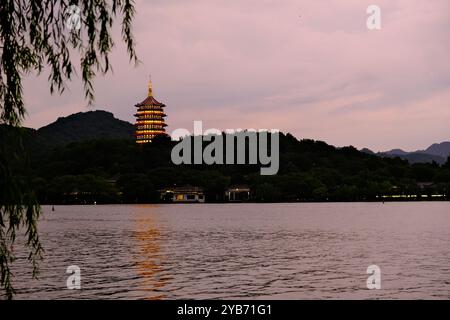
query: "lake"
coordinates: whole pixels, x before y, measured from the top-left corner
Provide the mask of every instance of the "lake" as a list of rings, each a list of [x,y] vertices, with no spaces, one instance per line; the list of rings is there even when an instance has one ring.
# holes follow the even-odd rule
[[[449,299],[450,292],[450,202],[389,202],[383,203],[303,203],[281,204],[190,204],[55,206],[55,212],[48,206],[44,206],[39,228],[45,251],[45,260],[41,262],[41,271],[39,280],[32,280],[30,267],[24,252],[18,244],[14,249],[18,258],[13,265],[18,299],[274,299]],[[366,272],[369,265],[377,265],[381,271],[381,289],[369,290],[365,282],[369,276]],[[65,269],[73,265],[79,266],[81,273],[81,290],[68,290],[66,284],[69,275]]]

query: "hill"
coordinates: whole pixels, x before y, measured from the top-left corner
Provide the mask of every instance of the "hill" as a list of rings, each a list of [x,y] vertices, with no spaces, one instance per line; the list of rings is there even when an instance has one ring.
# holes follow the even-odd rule
[[[433,199],[431,195],[440,195],[440,200],[450,194],[450,161],[441,167],[435,163],[410,163],[397,157],[393,154],[381,156],[366,149],[362,152],[350,146],[337,148],[324,142],[307,139],[298,140],[293,135],[280,133],[280,154],[278,175],[261,177],[259,165],[175,165],[171,159],[171,150],[176,143],[168,137],[160,137],[149,144],[137,145],[132,138],[134,128],[132,124],[114,118],[110,112],[94,111],[64,117],[49,125],[37,130],[24,128],[16,129],[22,132],[30,160],[28,164],[18,163],[14,155],[19,153],[18,144],[8,137],[7,133],[13,129],[0,125],[0,151],[11,156],[5,157],[17,174],[28,179],[42,203],[143,203],[160,201],[158,191],[167,187],[188,185],[204,187],[207,202],[223,201],[225,190],[232,185],[248,185],[251,190],[251,201],[271,202],[284,201],[363,201],[384,199],[384,196],[417,195],[418,198]],[[441,152],[441,148],[432,147],[435,152]],[[417,157],[428,155],[416,152]],[[405,152],[402,157],[412,154]]]
[[[445,158],[445,159],[450,156],[450,142],[443,142],[441,143],[436,143],[432,145],[425,150],[422,152],[424,153],[439,156]]]
[[[430,163],[435,162],[442,165],[446,163],[447,159],[450,155],[450,142],[444,142],[440,143],[436,143],[430,146],[424,150],[419,150],[411,152],[408,152],[401,149],[393,149],[388,151],[375,153],[369,149],[365,148],[361,149],[360,151],[367,154],[377,155],[381,157],[386,157],[393,158],[398,157],[402,159],[407,161],[412,164],[417,163]]]
[[[49,146],[61,146],[72,142],[76,142],[94,139],[132,139],[135,128],[131,123],[115,118],[112,113],[105,111],[98,110],[96,111],[82,112],[59,118],[54,122],[35,131],[36,138],[39,142]]]
[[[385,157],[389,157],[393,158],[398,157],[404,160],[406,160],[410,163],[414,164],[415,163],[430,163],[435,162],[439,164],[443,164],[446,162],[446,158],[442,157],[442,156],[430,154],[423,152],[409,152],[397,153],[390,151],[391,152],[382,153],[378,153],[378,155]]]
[[[434,194],[447,195],[450,188],[450,164],[439,166],[435,164],[410,164],[406,161],[396,158],[382,157],[361,152],[353,147],[336,148],[323,142],[305,139],[299,140],[289,134],[280,133],[280,166],[277,176],[260,176],[259,165],[174,165],[171,159],[171,151],[176,142],[166,137],[145,145],[138,145],[131,140],[93,140],[78,142],[55,148],[46,153],[32,154],[32,164],[30,171],[37,187],[37,193],[42,203],[107,203],[115,202],[134,203],[159,202],[159,190],[174,186],[192,185],[204,188],[207,202],[223,201],[226,188],[235,185],[248,185],[251,189],[251,201],[287,202],[296,201],[359,201],[376,200],[385,195],[424,195]]]

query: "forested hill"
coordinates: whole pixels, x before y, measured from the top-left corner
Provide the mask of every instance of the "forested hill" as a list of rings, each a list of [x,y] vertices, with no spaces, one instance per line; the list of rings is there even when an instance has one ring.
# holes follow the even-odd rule
[[[74,142],[78,142],[96,139],[134,139],[134,125],[128,122],[115,118],[112,113],[106,111],[96,110],[98,111],[81,112],[64,117],[60,117],[54,122],[38,129],[23,128],[25,144],[33,149],[51,149],[57,146],[62,146]],[[9,128],[1,126],[3,131]]]
[[[64,145],[71,142],[75,142],[93,139],[133,139],[134,127],[131,123],[115,118],[112,113],[104,111],[91,111],[87,112],[73,114],[69,116],[59,118],[54,122],[37,130],[36,133],[42,141],[54,146],[60,145]]]
[[[17,150],[17,144],[5,134],[11,129],[0,126],[0,151],[12,155],[7,158],[15,168],[15,174],[29,178],[42,203],[142,203],[159,201],[158,190],[168,187],[188,185],[204,187],[207,201],[223,201],[226,188],[238,184],[248,185],[251,189],[251,201],[359,201],[378,200],[387,195],[418,195],[418,199],[433,199],[430,195],[445,195],[438,199],[449,198],[450,190],[450,164],[424,163],[411,164],[399,158],[385,158],[359,151],[353,147],[336,148],[324,142],[307,139],[299,140],[289,134],[280,134],[280,168],[277,175],[261,177],[258,165],[173,165],[170,155],[175,143],[168,138],[160,138],[149,144],[137,145],[132,138],[133,125],[114,118],[111,113],[96,111],[90,113],[78,114],[58,120],[53,124],[38,130],[22,129],[25,143],[30,159],[26,165],[18,163],[14,155]]]

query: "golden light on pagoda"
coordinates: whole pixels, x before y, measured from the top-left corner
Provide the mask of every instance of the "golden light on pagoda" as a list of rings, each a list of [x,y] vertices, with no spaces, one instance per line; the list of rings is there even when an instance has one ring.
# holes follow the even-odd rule
[[[138,109],[135,115],[137,119],[135,124],[136,128],[136,143],[148,143],[152,141],[152,139],[159,135],[166,135],[165,129],[166,125],[164,119],[166,115],[163,110],[165,106],[164,104],[157,101],[153,96],[153,92],[151,79],[150,78],[148,88],[148,95],[146,99],[140,103],[135,105]]]

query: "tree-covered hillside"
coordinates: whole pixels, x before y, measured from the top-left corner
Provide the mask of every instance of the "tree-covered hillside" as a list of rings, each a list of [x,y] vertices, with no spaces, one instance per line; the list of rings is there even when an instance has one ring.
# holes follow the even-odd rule
[[[358,201],[381,200],[382,196],[397,195],[417,195],[416,199],[432,199],[421,196],[435,194],[449,197],[450,183],[450,161],[441,166],[436,163],[411,164],[399,158],[385,158],[366,152],[361,152],[352,147],[336,148],[323,142],[305,139],[300,141],[290,134],[280,134],[280,166],[277,176],[261,176],[259,165],[173,165],[170,154],[175,143],[165,136],[145,145],[137,145],[133,139],[133,125],[113,117],[111,113],[100,111],[77,114],[64,118],[38,130],[0,126],[0,152],[7,154],[8,165],[15,166],[15,174],[21,177],[24,185],[34,187],[42,203],[127,203],[160,201],[158,190],[169,187],[188,185],[204,187],[207,201],[223,201],[225,188],[241,183],[251,187],[251,201]],[[19,131],[29,159],[24,163],[23,157],[16,157],[18,140],[13,131]],[[6,192],[8,186],[1,185],[1,192]]]
[[[405,194],[449,194],[450,186],[450,165],[424,164],[410,165],[407,161],[396,158],[382,158],[360,152],[352,147],[336,148],[323,142],[310,140],[298,140],[291,135],[280,134],[280,168],[278,174],[273,176],[261,176],[258,165],[172,165],[170,155],[174,142],[167,138],[156,139],[152,144],[137,145],[131,140],[92,140],[68,144],[43,152],[31,152],[29,168],[25,172],[32,177],[33,184],[41,203],[117,203],[155,202],[159,200],[158,190],[166,187],[188,185],[199,186],[205,189],[207,201],[222,201],[225,189],[233,184],[245,184],[251,187],[251,201],[353,201],[380,200],[382,195]]]
[[[64,145],[71,142],[83,141],[90,139],[118,139],[133,138],[134,130],[134,126],[128,122],[114,118],[113,114],[109,112],[97,110],[83,113],[78,113],[65,117],[59,118],[54,122],[37,130],[37,135],[49,145]]]

